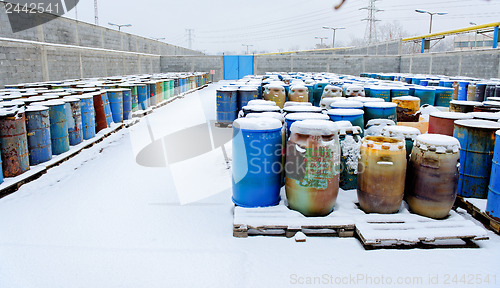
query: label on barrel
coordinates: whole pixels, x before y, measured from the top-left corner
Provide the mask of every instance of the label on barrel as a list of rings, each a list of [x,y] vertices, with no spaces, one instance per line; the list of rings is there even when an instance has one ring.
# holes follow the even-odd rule
[[[301,186],[306,187],[310,187],[322,189],[326,189],[328,185],[328,180],[332,178],[336,175],[340,173],[340,165],[338,165],[339,161],[338,162],[339,155],[335,155],[332,150],[328,147],[317,147],[313,148],[306,148],[305,159],[305,173],[304,177],[300,183]]]

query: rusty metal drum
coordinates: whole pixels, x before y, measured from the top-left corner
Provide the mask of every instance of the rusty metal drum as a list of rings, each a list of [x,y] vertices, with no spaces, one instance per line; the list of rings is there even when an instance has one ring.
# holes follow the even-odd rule
[[[456,138],[449,136],[437,134],[423,134],[416,138],[408,167],[407,182],[405,193],[405,199],[408,204],[411,211],[424,216],[438,219],[445,218],[449,213],[455,201],[459,175],[460,151],[459,153],[460,143]]]
[[[14,108],[12,109],[0,109],[0,148],[2,161],[3,177],[15,177],[29,170],[29,157],[25,118],[24,109]]]
[[[453,136],[454,126],[454,120],[460,120],[471,119],[474,117],[470,114],[463,113],[457,112],[435,112],[429,115],[429,127],[428,134],[440,134],[444,135]]]

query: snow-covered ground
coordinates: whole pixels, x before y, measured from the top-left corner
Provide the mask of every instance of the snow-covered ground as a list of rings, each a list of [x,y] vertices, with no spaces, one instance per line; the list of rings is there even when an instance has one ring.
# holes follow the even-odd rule
[[[221,83],[216,83],[156,110],[134,126],[121,130],[47,173],[35,181],[21,187],[17,192],[0,200],[0,288],[107,287],[301,287],[310,282],[319,287],[500,287],[500,237],[488,231],[489,240],[478,242],[480,249],[384,250],[365,251],[357,239],[309,237],[304,244],[282,237],[252,237],[241,239],[232,237],[233,220],[229,172],[218,144],[232,132],[209,130],[205,120],[215,120],[215,90]]]

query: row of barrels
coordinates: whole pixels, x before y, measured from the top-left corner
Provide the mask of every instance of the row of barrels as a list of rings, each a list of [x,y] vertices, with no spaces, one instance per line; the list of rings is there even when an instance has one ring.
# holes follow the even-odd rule
[[[201,77],[201,72],[199,77],[193,76],[193,82],[188,81],[189,77],[178,77],[164,78],[159,75],[153,75],[145,77],[126,76],[100,81],[91,80],[66,81],[58,84],[46,83],[35,83],[15,85],[0,90],[0,149],[2,162],[0,174],[0,184],[4,177],[15,177],[29,170],[33,166],[49,161],[52,157],[69,151],[71,146],[77,146],[85,140],[93,139],[99,131],[112,126],[112,123],[121,123],[132,118],[132,112],[140,110],[144,110],[157,105],[163,101],[177,95],[206,84],[207,77]]]

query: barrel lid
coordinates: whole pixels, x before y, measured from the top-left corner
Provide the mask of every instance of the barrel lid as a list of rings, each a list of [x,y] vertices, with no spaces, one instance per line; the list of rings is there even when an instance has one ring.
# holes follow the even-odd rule
[[[414,89],[417,90],[432,91],[436,90],[435,89],[435,88],[427,86],[418,86]]]
[[[489,97],[488,96],[487,101],[500,101],[500,97]]]
[[[416,128],[412,127],[396,125],[392,126],[386,126],[382,128],[382,134],[386,136],[399,138],[403,139],[407,138],[411,138],[413,140],[419,135],[421,134],[420,130]]]
[[[454,120],[471,119],[473,118],[473,116],[467,113],[453,112],[434,112],[430,114],[430,116],[438,118],[450,119]]]
[[[327,115],[319,113],[311,113],[306,112],[302,113],[295,113],[287,114],[285,117],[286,120],[295,121],[299,121],[311,119],[322,120],[330,120],[330,119]]]
[[[390,89],[392,90],[405,91],[409,91],[410,89],[406,87],[402,86],[391,86]],[[402,97],[404,97],[403,95]]]
[[[466,120],[457,120],[454,122],[456,126],[457,125],[473,128],[488,129],[490,129],[495,130],[500,129],[500,123],[486,120],[472,119],[468,119]]]
[[[371,90],[386,91],[390,91],[390,87],[383,86],[377,85],[373,85],[368,88]]]
[[[256,99],[254,100],[250,100],[247,104],[247,106],[261,105],[276,106],[277,106],[275,102],[273,101],[266,100],[260,99]]]
[[[25,111],[28,112],[35,112],[44,111],[49,109],[49,107],[40,105],[30,105],[28,106],[27,106]]]
[[[446,87],[436,86],[435,89],[437,92],[438,90],[445,91],[454,91],[454,88]]]
[[[404,140],[397,138],[381,136],[366,136],[362,141],[361,146],[376,150],[377,150],[400,151],[404,149],[405,149],[405,144]]]
[[[370,103],[364,103],[364,107],[371,108],[393,108],[397,107],[397,105],[396,103],[388,102],[372,102]]]
[[[366,127],[375,126],[391,126],[396,125],[394,121],[389,119],[372,119],[367,122]]]
[[[328,116],[329,115],[346,116],[351,116],[364,115],[364,111],[361,109],[331,109],[327,111]]]
[[[45,101],[46,99],[46,97],[42,96],[34,96],[30,97],[22,100],[26,103],[30,103],[34,102]]]
[[[292,124],[290,129],[291,133],[295,133],[309,135],[322,136],[326,136],[336,134],[339,128],[334,122],[314,119],[307,119],[302,121],[297,121]]]
[[[13,108],[21,106],[22,106],[24,105],[19,105],[19,104],[12,101],[4,101],[0,102],[0,108]]]
[[[358,101],[363,103],[372,102],[385,102],[385,100],[381,98],[376,98],[366,97],[359,96],[355,97],[352,97],[348,99]]]
[[[289,107],[284,107],[283,111],[287,113],[302,112],[320,113],[322,112],[322,108],[314,106],[287,106]]]
[[[480,119],[497,121],[500,120],[500,113],[486,112],[472,112],[468,114],[472,115],[475,119]]]
[[[333,108],[353,108],[351,107],[363,108],[363,103],[359,101],[345,100],[343,101],[336,101],[331,103],[330,107]]]
[[[217,91],[228,92],[235,92],[239,89],[237,87],[233,87],[227,86],[226,87],[222,87],[218,89],[217,90]]]
[[[265,86],[269,89],[280,89],[280,90],[284,89],[284,84],[282,84],[273,82]]]
[[[487,100],[489,101],[484,101],[482,104],[484,105],[482,106],[498,107],[500,107],[500,101],[493,101]]]
[[[94,94],[95,93],[85,93],[81,95],[77,95],[74,97],[81,99],[92,99]]]
[[[118,92],[122,92],[123,90],[123,88],[113,88],[111,89],[107,89],[106,92],[111,92],[115,93]]]
[[[63,105],[66,103],[60,100],[47,100],[49,101],[38,102],[31,104],[33,105],[35,105],[50,106],[48,107],[53,106]]]
[[[9,100],[19,99],[22,98],[22,94],[11,94],[9,95],[1,96],[0,98],[4,100],[4,101]]]
[[[453,100],[449,102],[451,103],[450,104],[460,105],[469,106],[482,106],[484,102],[483,103],[475,101],[469,101],[457,100]]]
[[[312,103],[308,102],[296,102],[289,101],[285,102],[284,107],[287,108],[285,107],[298,106],[312,106]]]
[[[250,86],[246,85],[248,86],[243,86],[238,89],[238,91],[243,91],[254,92],[258,91],[258,87],[256,86]]]
[[[233,127],[238,128],[244,130],[250,130],[265,131],[278,129],[282,129],[282,122],[278,119],[267,117],[260,117],[256,118],[240,118],[236,119],[233,123]]]
[[[261,113],[251,113],[245,116],[247,117],[244,118],[258,118],[265,117],[277,119],[281,121],[283,124],[285,119],[281,113],[275,112],[263,112]]]
[[[457,153],[460,148],[460,144],[459,140],[453,137],[445,135],[435,134],[423,134],[416,137],[415,142],[416,146],[423,150],[433,150],[439,153]]]
[[[305,85],[304,83],[296,83],[298,84],[294,84],[290,86],[290,90],[299,89],[303,89],[308,90],[308,89]]]
[[[279,107],[278,106],[264,105],[248,105],[243,107],[242,106],[242,110],[249,112],[249,111],[258,112],[279,112],[281,111]]]
[[[65,96],[67,97],[63,97],[61,100],[67,103],[78,102],[80,102],[80,99],[78,97],[70,96]]]
[[[420,101],[421,99],[417,97],[411,96],[399,96],[401,97],[396,97],[392,98],[393,102],[394,100],[403,101]]]

